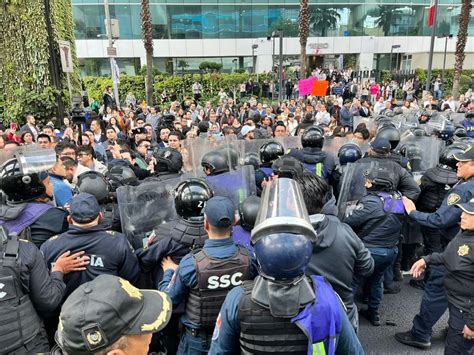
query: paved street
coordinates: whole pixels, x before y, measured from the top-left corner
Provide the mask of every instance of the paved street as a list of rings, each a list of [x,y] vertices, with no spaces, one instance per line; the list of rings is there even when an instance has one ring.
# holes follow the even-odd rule
[[[381,316],[382,326],[378,327],[374,327],[364,318],[360,316],[360,327],[359,336],[367,355],[368,354],[380,355],[385,354],[407,354],[441,355],[444,351],[444,343],[443,332],[447,325],[448,314],[447,311],[435,327],[431,350],[420,350],[398,343],[394,338],[395,333],[409,330],[411,328],[413,316],[418,312],[422,295],[422,291],[408,285],[409,276],[405,276],[402,287],[402,291],[398,294],[394,295],[384,295],[384,298],[381,309]],[[387,320],[396,322],[396,326],[391,326],[384,324]]]

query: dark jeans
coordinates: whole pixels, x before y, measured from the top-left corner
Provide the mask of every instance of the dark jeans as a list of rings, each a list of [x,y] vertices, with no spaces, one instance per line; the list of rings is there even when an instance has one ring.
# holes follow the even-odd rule
[[[464,338],[463,333],[463,329],[467,319],[468,315],[463,312],[452,304],[449,304],[449,312],[448,331],[445,346],[445,355],[474,355],[474,340],[469,340]]]
[[[205,340],[200,336],[194,336],[187,330],[183,330],[183,332],[177,353],[179,355],[203,355],[208,353],[210,346],[212,335],[207,336]]]
[[[378,248],[368,247],[374,261],[374,269],[373,274],[366,279],[369,292],[368,303],[369,308],[374,309],[378,309],[383,298],[383,280],[384,274],[388,267],[392,267],[394,261],[398,253],[398,247],[388,248]],[[362,283],[363,278],[356,278],[355,283],[355,292]]]
[[[448,307],[448,303],[443,283],[446,270],[444,266],[430,266],[428,279],[426,283],[420,307],[420,311],[415,317],[413,321],[413,326],[411,331],[414,337],[423,341],[429,342],[431,340],[432,332],[432,328],[445,312]]]

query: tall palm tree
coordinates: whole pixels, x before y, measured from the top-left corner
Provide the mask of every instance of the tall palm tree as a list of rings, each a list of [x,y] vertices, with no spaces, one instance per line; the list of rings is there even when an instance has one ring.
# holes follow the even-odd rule
[[[459,28],[457,38],[456,48],[455,55],[455,65],[454,67],[455,71],[453,81],[452,94],[456,100],[459,98],[460,92],[460,83],[463,66],[463,64],[465,57],[465,49],[468,33],[468,27],[470,18],[470,14],[472,6],[471,0],[462,0],[462,4],[459,19]]]
[[[299,25],[300,54],[300,79],[305,79],[306,75],[307,57],[306,49],[307,41],[309,34],[309,11],[308,0],[300,0]]]
[[[142,29],[143,41],[146,53],[146,99],[149,106],[153,105],[153,44],[152,29],[150,9],[149,4],[149,0],[141,0],[141,25]]]
[[[379,27],[382,27],[383,32],[385,36],[389,36],[391,26],[396,24],[397,21],[401,18],[402,14],[401,10],[397,6],[387,5],[379,5],[378,7],[368,12],[369,16],[377,17],[377,20],[375,20],[375,24]]]
[[[312,8],[310,20],[309,20],[311,28],[316,32],[322,37],[327,37],[327,29],[332,29],[336,27],[338,20],[340,20],[341,16],[336,9],[332,8],[315,7]]]

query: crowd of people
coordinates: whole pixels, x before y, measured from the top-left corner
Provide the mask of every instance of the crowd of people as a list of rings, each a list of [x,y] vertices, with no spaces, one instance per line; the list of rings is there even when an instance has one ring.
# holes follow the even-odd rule
[[[63,119],[37,122],[34,114],[27,115],[23,126],[0,127],[0,251],[0,324],[1,354],[38,352],[108,354],[231,354],[236,353],[327,354],[364,354],[363,347],[358,338],[359,313],[374,326],[381,326],[383,293],[399,293],[404,271],[412,273],[411,286],[424,289],[419,312],[414,318],[412,330],[394,335],[399,342],[416,348],[429,349],[433,325],[450,310],[445,354],[471,354],[474,350],[474,238],[474,96],[471,89],[457,100],[437,92],[422,97],[417,80],[404,82],[405,101],[396,99],[397,83],[357,83],[348,72],[329,73],[318,69],[312,74],[321,80],[330,79],[327,97],[302,98],[295,95],[296,86],[288,80],[287,100],[269,105],[246,93],[235,99],[223,92],[218,105],[201,101],[202,85],[193,85],[194,97],[150,107],[128,98],[126,106],[116,107],[111,87],[104,92],[103,105]]]

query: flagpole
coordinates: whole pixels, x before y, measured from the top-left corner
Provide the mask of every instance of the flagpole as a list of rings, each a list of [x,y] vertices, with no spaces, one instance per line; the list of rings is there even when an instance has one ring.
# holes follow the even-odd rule
[[[432,68],[433,62],[434,46],[436,35],[437,23],[438,1],[439,0],[435,0],[431,3],[433,4],[434,2],[434,9],[431,39],[429,57],[428,68],[426,80],[425,90],[430,93],[431,82]]]

